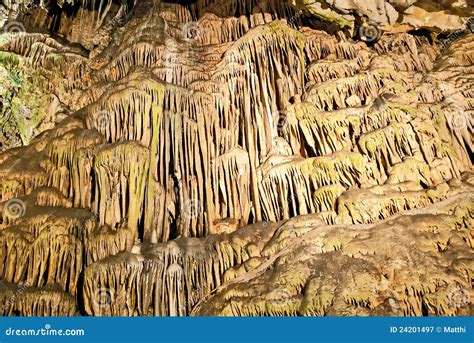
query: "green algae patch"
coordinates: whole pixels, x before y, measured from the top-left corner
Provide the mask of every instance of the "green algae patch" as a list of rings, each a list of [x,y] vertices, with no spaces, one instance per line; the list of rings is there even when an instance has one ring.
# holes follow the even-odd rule
[[[25,66],[23,59],[13,54],[0,52],[0,126],[2,130],[0,137],[0,152],[9,148],[28,144],[35,135],[39,133],[37,129],[42,119],[45,115],[45,109],[47,102],[47,95],[43,86],[43,78],[35,71]]]

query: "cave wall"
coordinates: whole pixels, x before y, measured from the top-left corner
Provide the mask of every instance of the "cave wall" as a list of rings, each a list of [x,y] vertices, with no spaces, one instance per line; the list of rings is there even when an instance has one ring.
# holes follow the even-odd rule
[[[0,50],[21,59],[24,70],[36,70],[45,80],[45,90],[56,98],[56,123],[23,146],[0,153],[0,274],[4,315],[74,315],[165,315],[220,314],[225,315],[468,314],[472,305],[463,295],[472,292],[472,227],[473,95],[472,91],[473,35],[466,29],[461,38],[442,41],[439,31],[465,27],[472,7],[452,4],[445,11],[457,19],[448,27],[408,20],[422,9],[436,13],[437,8],[414,3],[412,7],[385,1],[379,14],[370,3],[351,7],[323,2],[200,1],[182,4],[149,0],[132,3],[107,1],[31,2],[30,7],[10,7],[4,28],[21,28],[1,35]],[[338,272],[346,266],[356,281]],[[289,261],[295,268],[281,266]]]

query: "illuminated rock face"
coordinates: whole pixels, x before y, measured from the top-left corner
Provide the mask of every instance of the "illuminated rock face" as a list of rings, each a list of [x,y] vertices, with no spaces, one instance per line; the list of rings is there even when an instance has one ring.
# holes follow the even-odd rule
[[[467,315],[472,314],[474,186],[473,162],[473,94],[474,35],[463,35],[443,49],[433,36],[407,33],[420,26],[392,23],[393,10],[413,21],[417,14],[415,1],[380,2],[384,7],[334,5],[328,13],[303,2],[209,1],[185,4],[147,0],[133,1],[55,1],[49,11],[33,6],[26,17],[20,8],[9,8],[8,27],[26,28],[28,32],[1,35],[0,51],[19,59],[22,70],[39,72],[55,103],[49,115],[56,123],[24,146],[0,153],[0,312],[6,315]],[[362,32],[355,14],[367,15],[390,30],[375,41],[353,39]],[[37,28],[54,30],[53,35]],[[438,29],[429,23],[424,28]]]

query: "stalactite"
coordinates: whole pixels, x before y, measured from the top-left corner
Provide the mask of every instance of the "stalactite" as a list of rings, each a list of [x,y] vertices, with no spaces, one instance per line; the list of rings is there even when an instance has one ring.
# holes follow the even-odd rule
[[[339,79],[311,87],[305,96],[305,100],[313,103],[321,110],[335,110],[349,107],[346,103],[347,99],[353,95],[357,95],[366,104],[368,97],[376,98],[383,85],[389,81],[400,83],[404,82],[394,71],[386,68],[367,71],[367,73],[361,74],[346,78]]]
[[[463,298],[463,290],[469,290],[474,268],[468,257],[474,244],[469,231],[473,224],[472,191],[473,118],[472,55],[473,35],[462,36],[442,52],[438,43],[411,33],[384,33],[377,42],[355,42],[342,21],[334,34],[310,27],[328,27],[324,17],[314,16],[288,1],[199,0],[191,4],[148,0],[136,1],[134,11],[110,0],[68,1],[77,5],[70,15],[60,0],[55,18],[35,11],[24,20],[29,32],[2,35],[0,50],[20,56],[19,68],[39,69],[46,90],[54,93],[64,110],[54,128],[35,137],[30,145],[0,153],[0,302],[7,303],[2,314],[17,315],[143,315],[183,316],[193,314],[246,315],[465,315],[471,303]],[[19,214],[6,207],[16,203]]]
[[[59,189],[65,196],[71,196],[72,192],[72,186],[70,183],[72,177],[71,173],[74,154],[79,150],[85,147],[97,145],[103,143],[103,137],[95,131],[79,130],[70,131],[50,141],[45,149],[52,164],[47,164],[46,171],[49,177],[48,186]]]
[[[232,218],[244,225],[248,222],[251,208],[250,200],[250,163],[248,157],[248,153],[244,150],[236,148],[222,155],[220,155],[215,163],[218,170],[215,174],[215,179],[214,184],[216,185],[213,198],[220,201],[214,206],[219,211],[214,217],[219,219]]]
[[[413,157],[421,159],[420,149],[415,137],[412,126],[405,124],[393,123],[386,127],[369,133],[362,136],[359,142],[362,152],[372,158],[376,157],[377,162],[384,163],[389,167],[401,162],[404,157]],[[378,166],[381,170],[385,167],[382,166]]]
[[[312,193],[320,187],[338,183],[345,187],[370,184],[377,184],[381,179],[380,173],[375,168],[374,164],[369,162],[365,157],[357,153],[342,151],[335,154],[315,158],[301,159],[295,158],[283,163],[277,163],[267,172],[262,171],[260,184],[261,203],[266,205],[263,209],[267,220],[275,221],[302,214],[315,213],[315,208]]]
[[[71,316],[78,315],[78,311],[74,297],[69,294],[50,287],[38,288],[29,287],[28,284],[17,286],[0,281],[0,305],[1,303],[0,313],[4,316],[10,316],[14,315],[21,316]]]
[[[473,217],[472,198],[465,198],[469,188],[452,189],[453,195],[440,202],[436,208],[428,207],[411,211],[392,217],[383,223],[360,226],[356,229],[348,224],[331,226],[315,221],[313,215],[293,218],[281,226],[261,253],[274,258],[250,278],[243,275],[218,288],[207,301],[201,302],[193,309],[192,315],[244,315],[248,316],[265,315],[333,315],[342,312],[353,315],[375,315],[379,313],[389,313],[393,315],[422,315],[425,309],[432,315],[454,315],[466,310],[469,303],[470,279],[461,265],[453,269],[446,269],[439,263],[456,263],[457,257],[453,254],[439,254],[439,249],[449,247],[467,253],[472,247],[466,240],[455,238],[458,234],[466,238],[469,234],[469,222]],[[420,265],[424,266],[419,273],[411,273],[410,269]],[[399,190],[420,187],[413,184],[404,184]],[[449,215],[454,209],[458,209],[455,216]]]
[[[149,150],[135,142],[125,142],[105,146],[96,153],[94,160],[94,170],[97,177],[95,187],[97,196],[99,220],[101,224],[107,224],[114,228],[125,217],[129,227],[134,233],[135,239],[139,236],[138,228],[139,222],[142,214],[145,195],[145,189],[149,166]]]
[[[86,313],[96,315],[183,315],[188,314],[196,303],[207,294],[222,283],[225,271],[235,265],[243,263],[259,253],[259,247],[249,243],[256,234],[267,238],[272,232],[265,232],[268,226],[255,226],[226,238],[221,236],[212,236],[201,241],[194,238],[183,238],[171,242],[142,247],[140,253],[122,253],[99,261],[90,265],[85,272],[84,296]],[[110,302],[99,307],[97,303],[97,297],[101,290],[108,290],[110,297]]]
[[[405,33],[395,37],[392,35],[383,37],[375,46],[375,50],[381,55],[394,54],[393,60],[393,64],[398,71],[428,71],[432,70],[434,66],[433,63],[439,53],[439,49],[427,43],[426,39],[410,35]]]
[[[359,72],[363,68],[367,67],[369,63],[370,53],[364,50],[361,50],[356,59],[348,61],[345,60],[335,61],[330,60],[330,57],[336,55],[328,55],[325,60],[318,60],[314,62],[307,68],[306,75],[307,82],[322,83],[330,80],[353,76]]]
[[[6,259],[2,259],[0,268],[2,279],[16,283],[22,281],[26,282],[32,286],[39,287],[47,285],[56,285],[65,291],[75,295],[78,279],[83,267],[83,243],[90,234],[91,226],[88,221],[90,220],[87,213],[74,209],[64,209],[60,212],[55,212],[53,208],[42,208],[33,209],[31,204],[26,206],[30,213],[37,213],[41,209],[43,213],[36,215],[27,215],[19,220],[16,226],[11,226],[0,231],[0,237],[3,249],[2,255]]]
[[[389,185],[385,188],[377,188],[366,190],[351,190],[343,194],[338,200],[338,217],[336,220],[343,223],[370,223],[390,217],[399,212],[413,209],[426,207],[430,205],[432,201],[426,192],[420,190],[421,187],[416,183],[407,183],[401,187],[396,187]]]

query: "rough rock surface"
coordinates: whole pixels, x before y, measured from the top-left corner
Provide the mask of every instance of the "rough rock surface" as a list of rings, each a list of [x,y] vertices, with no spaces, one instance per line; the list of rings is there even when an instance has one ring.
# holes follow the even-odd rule
[[[470,32],[472,6],[461,0],[442,5],[437,1],[302,1],[209,0],[59,1],[26,1],[0,8],[4,32],[0,37],[1,64],[14,60],[21,75],[37,75],[40,82],[15,85],[16,93],[0,93],[38,112],[43,120],[16,120],[32,128],[27,141],[20,131],[2,126],[0,152],[0,315],[246,315],[473,315],[474,143],[474,34]],[[31,105],[23,94],[41,94],[48,96],[44,103]],[[10,107],[1,105],[0,121],[13,113]]]

